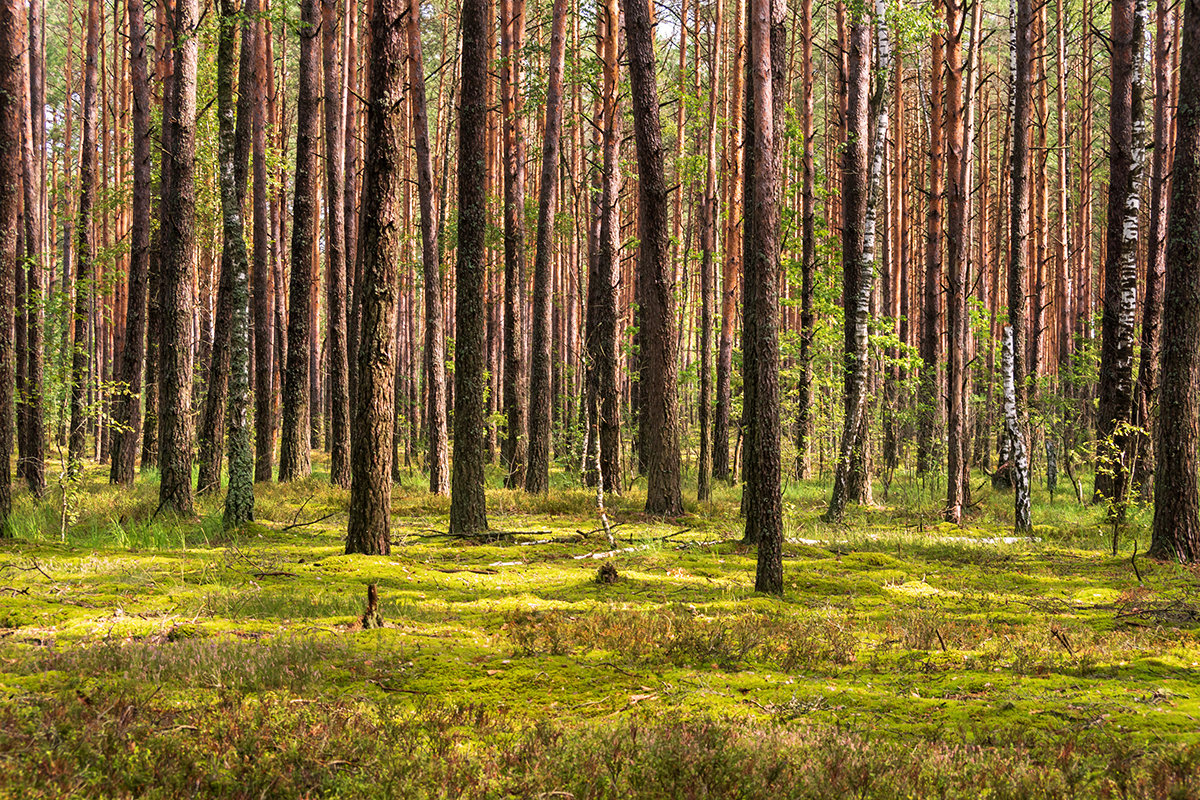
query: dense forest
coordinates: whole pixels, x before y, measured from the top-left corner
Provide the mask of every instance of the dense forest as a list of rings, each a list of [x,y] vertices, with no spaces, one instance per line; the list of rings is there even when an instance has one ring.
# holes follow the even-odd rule
[[[594,528],[618,561],[620,532],[680,529],[652,541],[719,528],[762,603],[797,596],[796,548],[828,547],[841,563],[844,535],[886,555],[879,530],[932,532],[975,552],[968,570],[1013,548],[1081,547],[1101,583],[1158,578],[1163,592],[1193,586],[1200,532],[1200,0],[672,0],[425,0],[0,0],[0,517],[12,568],[52,578],[24,547],[127,548],[131,531],[172,530],[152,546],[192,560],[196,537],[228,554],[252,539],[321,530],[347,555],[399,557],[424,536],[445,538],[423,564],[512,543],[542,524]],[[381,622],[377,584],[391,603],[387,579],[371,574],[365,628]],[[1052,644],[1076,659],[1084,646],[1054,624]],[[258,564],[257,578],[295,578],[299,568]],[[1190,633],[1175,631],[1168,646],[1195,649]],[[1178,597],[1153,619],[1180,621]],[[523,561],[478,562],[479,574]]]

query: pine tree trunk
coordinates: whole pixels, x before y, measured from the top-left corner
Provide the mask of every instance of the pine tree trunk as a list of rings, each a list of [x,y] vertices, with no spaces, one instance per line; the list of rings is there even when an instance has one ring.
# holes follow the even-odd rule
[[[226,427],[228,431],[229,484],[222,523],[228,529],[239,527],[254,518],[253,460],[248,419],[249,395],[249,306],[248,263],[242,214],[249,144],[249,124],[251,89],[255,82],[254,66],[257,60],[254,21],[249,16],[243,24],[239,71],[239,98],[236,124],[232,90],[233,52],[236,45],[237,0],[221,0],[222,25],[218,42],[217,80],[219,135],[220,188],[224,244],[222,260],[222,284],[227,286],[228,317],[219,319],[217,325],[227,325],[224,381],[228,400]],[[257,14],[258,8],[246,8],[249,15]],[[215,475],[217,488],[220,481],[218,468]],[[221,442],[219,438],[215,443],[219,452]],[[210,384],[210,395],[216,388]]]
[[[487,53],[487,0],[463,0],[461,17],[462,37],[458,177],[458,259],[456,267],[455,312],[454,430],[450,524],[450,531],[463,535],[487,530],[484,484],[484,368],[485,364],[484,303],[486,211]]]
[[[1175,153],[1168,225],[1158,425],[1156,431],[1155,508],[1150,556],[1190,563],[1200,561],[1200,491],[1197,484],[1200,401],[1200,208],[1200,0],[1185,0],[1179,66],[1179,92],[1175,123]]]
[[[350,486],[349,419],[346,289],[345,160],[344,128],[346,95],[343,91],[344,81],[337,59],[337,0],[322,0],[325,141],[326,207],[326,237],[325,248],[328,280],[326,288],[327,346],[330,428],[331,482],[346,489]]]
[[[174,29],[175,73],[170,119],[172,147],[168,154],[171,178],[162,225],[161,292],[162,310],[159,429],[160,505],[183,515],[193,514],[193,501],[191,485],[193,456],[191,409],[193,375],[192,346],[193,287],[195,272],[195,205],[194,170],[198,41],[195,30],[198,20],[197,0],[176,0],[176,17]]]
[[[943,229],[942,220],[945,177],[944,139],[945,135],[943,87],[944,67],[944,34],[939,31],[932,35],[929,105],[929,188],[926,223],[927,227],[920,352],[922,363],[917,399],[917,472],[922,473],[932,471],[936,458],[935,431],[938,426],[938,379],[942,332],[941,327],[940,299],[943,288]]]
[[[311,340],[314,334],[312,323],[312,293],[315,270],[314,245],[317,223],[316,195],[318,183],[318,143],[320,127],[319,104],[320,80],[319,44],[320,24],[319,0],[303,0],[301,7],[300,54],[299,58],[296,145],[296,167],[292,219],[291,268],[289,288],[286,367],[283,378],[282,419],[279,472],[279,481],[289,481],[309,476],[311,471],[310,384]]]
[[[802,479],[809,475],[809,441],[812,425],[812,353],[815,325],[813,310],[814,277],[816,269],[815,192],[814,123],[812,33],[812,0],[802,0],[800,37],[802,52],[800,118],[802,149],[801,252],[801,324],[799,348],[799,367],[800,375],[797,390],[796,449],[797,447],[796,476]]]
[[[697,499],[702,502],[711,500],[712,464],[713,460],[711,423],[715,264],[714,260],[717,246],[716,229],[718,222],[717,134],[718,118],[718,91],[710,91],[707,126],[706,167],[704,192],[701,203],[700,224],[701,253],[700,284],[701,317],[700,322],[700,389],[697,424],[700,436],[697,488]],[[717,86],[720,78],[723,15],[724,9],[722,0],[717,0],[713,10],[712,37],[710,43],[709,80],[712,87]]]
[[[550,55],[538,206],[537,239],[534,269],[533,329],[532,336],[528,461],[525,488],[530,493],[543,494],[549,491],[549,477],[552,413],[551,349],[552,343],[551,321],[552,245],[556,209],[557,181],[561,148],[562,96],[565,65],[565,33],[567,10],[566,0],[554,0],[553,9]]]
[[[151,221],[151,97],[146,54],[144,9],[141,0],[128,0],[130,63],[133,105],[132,118],[133,181],[130,238],[130,260],[125,341],[118,381],[124,385],[124,394],[118,398],[115,416],[118,425],[113,448],[110,479],[115,484],[130,485],[134,481],[136,460],[141,434],[141,407],[142,373],[145,353],[147,300]]]
[[[89,305],[92,295],[94,256],[92,218],[96,187],[96,140],[98,120],[97,81],[97,59],[99,48],[99,29],[102,7],[98,0],[89,0],[87,15],[87,37],[84,79],[82,133],[80,148],[80,191],[76,225],[77,233],[74,316],[74,344],[72,352],[70,403],[69,453],[72,475],[79,472],[84,454],[88,412],[86,398],[91,353],[87,345]]]
[[[9,518],[12,511],[12,486],[11,461],[13,453],[15,362],[13,330],[16,298],[14,288],[19,252],[19,214],[21,203],[22,127],[21,123],[22,95],[27,91],[21,80],[20,62],[25,43],[21,38],[21,0],[5,0],[0,6],[0,539],[12,536]]]
[[[22,84],[23,171],[25,207],[25,247],[27,268],[18,264],[18,275],[25,273],[25,290],[20,300],[25,304],[21,310],[25,317],[24,361],[23,407],[18,434],[22,442],[19,473],[23,475],[32,494],[39,498],[45,491],[44,363],[44,340],[43,269],[45,226],[43,195],[45,191],[44,150],[45,127],[41,48],[42,29],[39,4],[36,0],[29,4],[28,21],[20,23],[28,43],[21,60]]]
[[[351,439],[352,476],[349,523],[346,552],[378,555],[390,553],[392,437],[395,420],[394,377],[399,359],[395,343],[398,266],[402,231],[392,223],[402,212],[402,185],[401,118],[396,106],[404,91],[405,5],[401,0],[375,0],[372,22],[370,102],[368,108],[359,251],[362,262],[362,278],[358,289],[361,315],[354,428],[355,434]]]
[[[654,30],[649,17],[649,6],[641,0],[623,2],[631,85],[632,107],[637,148],[639,198],[638,255],[640,306],[642,311],[641,352],[642,381],[640,385],[641,413],[645,423],[641,445],[647,460],[647,489],[646,514],[675,517],[683,513],[677,389],[677,362],[673,268],[667,263],[670,245],[667,214],[669,205],[663,158],[663,149],[655,73]]]

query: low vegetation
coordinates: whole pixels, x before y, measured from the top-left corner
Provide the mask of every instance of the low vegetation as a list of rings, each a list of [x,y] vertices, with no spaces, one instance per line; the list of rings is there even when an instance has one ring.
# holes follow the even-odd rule
[[[0,544],[0,794],[9,797],[883,797],[1200,797],[1200,577],[1192,569],[1135,557],[1148,541],[1146,511],[1131,513],[1114,558],[1105,510],[1039,496],[1035,535],[1017,539],[1007,529],[1010,495],[986,495],[965,529],[934,522],[940,491],[901,476],[890,487],[892,505],[853,510],[846,528],[819,523],[827,485],[792,483],[786,493],[785,595],[780,599],[753,593],[755,552],[741,545],[736,493],[726,487],[673,522],[644,518],[637,489],[608,506],[618,543],[610,546],[592,510],[594,495],[558,484],[545,499],[500,489],[501,475],[489,475],[490,537],[464,540],[446,535],[447,504],[416,487],[396,490],[391,557],[343,555],[348,493],[329,484],[319,464],[312,480],[259,487],[258,520],[235,534],[220,533],[220,499],[202,499],[198,521],[157,517],[153,479],[116,493],[96,469],[83,475],[65,538],[53,503],[16,505],[20,537]],[[377,585],[383,628],[364,629],[361,621],[369,583]]]

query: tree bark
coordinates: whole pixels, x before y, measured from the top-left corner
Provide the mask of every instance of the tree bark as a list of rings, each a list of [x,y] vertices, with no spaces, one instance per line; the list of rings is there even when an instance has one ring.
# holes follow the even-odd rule
[[[530,493],[543,494],[549,491],[549,476],[552,414],[551,349],[552,345],[551,314],[552,253],[560,152],[561,148],[562,96],[565,65],[565,34],[567,11],[567,0],[555,0],[553,10],[539,196],[534,275],[533,323],[530,386],[529,443],[525,488]]]
[[[0,539],[13,535],[9,519],[12,509],[12,485],[11,462],[13,451],[15,362],[14,344],[15,278],[18,267],[19,211],[21,203],[22,127],[21,123],[22,95],[28,91],[21,81],[20,63],[25,43],[21,38],[21,0],[6,0],[0,7]]]
[[[930,472],[936,459],[935,431],[938,419],[938,379],[942,332],[941,327],[940,299],[943,291],[943,202],[945,191],[945,131],[943,90],[945,39],[942,31],[932,34],[929,106],[929,188],[926,223],[927,227],[920,352],[922,363],[917,400],[917,472]]]
[[[170,191],[163,220],[161,271],[162,328],[161,332],[159,433],[160,505],[183,515],[193,514],[191,475],[193,459],[191,408],[193,374],[192,351],[192,318],[195,269],[195,203],[194,170],[198,41],[196,33],[198,18],[197,0],[176,0],[176,19],[174,28],[175,74],[170,117],[172,148],[168,154],[170,165]]]
[[[800,120],[802,143],[801,256],[801,325],[799,347],[799,379],[797,389],[796,445],[797,451],[796,476],[802,479],[808,476],[809,437],[812,426],[812,354],[815,326],[813,311],[814,278],[816,271],[815,192],[814,121],[812,38],[812,0],[801,0],[801,24],[800,37],[802,50]]]
[[[1112,56],[1109,155],[1109,191],[1105,258],[1104,303],[1097,425],[1097,446],[1094,501],[1111,500],[1115,513],[1122,515],[1128,480],[1127,451],[1133,407],[1134,349],[1138,272],[1137,258],[1140,240],[1141,186],[1145,159],[1142,78],[1149,55],[1146,0],[1116,0],[1112,4],[1111,40]]]
[[[710,42],[709,81],[714,90],[710,92],[708,109],[705,184],[700,213],[701,265],[700,281],[701,285],[700,354],[700,390],[697,425],[699,429],[700,439],[697,485],[697,499],[702,502],[711,500],[712,456],[712,432],[710,428],[712,404],[712,379],[715,269],[714,260],[717,245],[718,203],[717,157],[718,93],[715,89],[720,79],[723,14],[723,0],[716,0],[712,20],[712,37]]]
[[[484,484],[484,301],[486,209],[487,55],[487,0],[463,0],[461,16],[462,37],[458,178],[458,259],[456,267],[455,314],[454,429],[450,531],[463,535],[487,530]]]
[[[347,489],[350,484],[349,419],[346,287],[345,162],[344,126],[346,97],[342,72],[337,60],[337,0],[322,0],[325,141],[326,209],[326,238],[325,247],[328,279],[326,288],[327,352],[329,386],[331,482]]]
[[[401,246],[402,181],[401,122],[398,106],[404,91],[405,4],[400,0],[375,0],[372,18],[371,68],[359,249],[362,260],[362,279],[358,288],[361,316],[354,429],[351,445],[352,473],[349,523],[346,552],[386,556],[390,551],[392,433],[395,422],[394,377],[398,360],[395,341],[398,263]]]
[[[94,248],[92,238],[92,216],[96,187],[96,140],[98,120],[97,85],[97,59],[99,48],[99,30],[102,7],[98,0],[89,0],[87,15],[87,39],[85,61],[81,141],[80,146],[80,190],[76,227],[77,236],[74,314],[73,319],[74,335],[72,355],[70,404],[69,454],[71,474],[79,474],[84,453],[88,411],[86,403],[90,364],[90,352],[87,345],[89,308],[93,289]]]
[[[311,473],[310,384],[310,341],[314,333],[312,323],[312,289],[315,270],[313,245],[317,227],[316,193],[318,182],[317,156],[320,125],[319,106],[320,78],[319,49],[320,21],[318,0],[303,0],[301,7],[300,51],[298,79],[296,146],[296,165],[292,219],[291,266],[289,290],[286,367],[283,380],[282,419],[279,472],[279,481],[289,481],[305,477]]]
[[[44,94],[41,58],[41,29],[39,7],[37,0],[29,4],[28,17],[21,8],[18,33],[29,46],[21,48],[22,122],[22,170],[24,190],[25,248],[25,263],[17,265],[17,284],[24,282],[24,291],[17,296],[17,313],[24,318],[24,336],[17,336],[18,385],[22,388],[18,424],[19,450],[18,477],[24,477],[32,494],[39,498],[45,491],[44,366],[44,341],[43,270],[45,223],[42,195],[45,189],[44,158]]]
[[[1200,440],[1200,240],[1200,0],[1185,0],[1180,54],[1178,103],[1175,120],[1176,134],[1168,228],[1158,426],[1156,430],[1157,454],[1154,493],[1155,507],[1150,556],[1190,563],[1200,560],[1200,491],[1198,487],[1197,445]]]

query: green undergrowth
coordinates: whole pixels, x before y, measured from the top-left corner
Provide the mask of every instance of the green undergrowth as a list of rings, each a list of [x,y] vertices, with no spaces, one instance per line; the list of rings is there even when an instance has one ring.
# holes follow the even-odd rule
[[[392,553],[384,558],[343,555],[348,493],[329,485],[319,456],[312,479],[257,487],[257,522],[230,533],[220,527],[221,496],[199,498],[196,519],[160,514],[154,476],[118,491],[95,466],[67,493],[18,497],[12,538],[0,543],[0,797],[998,797],[1199,797],[1200,782],[1200,576],[1190,568],[1145,560],[1147,512],[1136,508],[1119,532],[1117,557],[1103,508],[1077,505],[1072,495],[1035,496],[1033,536],[1011,534],[1011,497],[980,487],[967,526],[939,523],[937,486],[899,475],[870,509],[852,509],[844,527],[819,522],[829,487],[819,480],[788,483],[783,598],[754,593],[755,552],[740,542],[739,489],[725,486],[677,520],[647,519],[639,485],[608,503],[616,544],[609,544],[594,510],[595,497],[560,474],[546,498],[501,489],[499,472],[488,473],[489,536],[467,540],[447,536],[448,501],[425,492],[415,471],[394,492]],[[362,629],[367,584],[377,584],[383,628]]]

